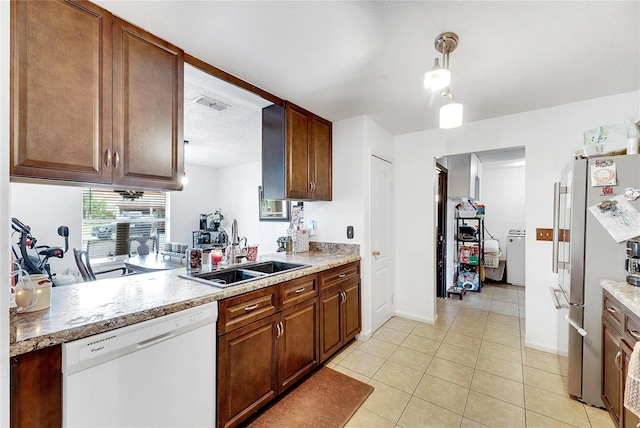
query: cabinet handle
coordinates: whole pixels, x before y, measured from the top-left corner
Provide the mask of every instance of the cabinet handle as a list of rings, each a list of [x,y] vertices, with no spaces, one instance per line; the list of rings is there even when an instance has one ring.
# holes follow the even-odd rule
[[[605,307],[605,308],[608,312],[613,314],[619,312],[616,309],[608,306]]]
[[[346,301],[347,297],[345,292],[342,292],[340,293],[342,300],[341,304],[342,303],[344,304]]]
[[[315,182],[310,182],[311,186],[311,191],[314,192],[315,192],[316,188]]]
[[[346,277],[346,273],[341,273],[343,274],[338,275],[338,278],[342,278]]]
[[[259,305],[257,302],[256,304],[244,308],[244,311],[251,311],[258,308],[259,306]]]
[[[117,169],[119,168],[120,164],[120,160],[118,151],[115,151],[114,154],[115,159],[114,168]]]
[[[616,367],[620,370],[622,370],[621,359],[622,355],[622,351],[620,350],[619,350],[616,355],[614,360]]]
[[[277,335],[276,338],[280,338],[281,336],[281,328],[280,323],[277,323],[276,326],[277,331]]]
[[[640,332],[639,332],[635,330],[628,330],[629,334],[635,339],[639,341],[640,341]]]
[[[284,327],[283,322],[279,322],[280,328],[280,336],[284,335]]]
[[[112,159],[111,148],[107,149],[105,153],[104,160],[106,167],[110,168]]]
[[[303,292],[306,288],[307,287],[303,287],[301,288],[300,288],[294,291],[296,292],[293,293],[299,293]]]

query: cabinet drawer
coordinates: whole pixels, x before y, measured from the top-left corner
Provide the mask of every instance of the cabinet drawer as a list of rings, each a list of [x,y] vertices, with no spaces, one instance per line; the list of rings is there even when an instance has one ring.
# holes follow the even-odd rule
[[[624,317],[622,309],[619,303],[607,294],[605,293],[603,297],[603,318],[607,319],[618,332],[623,332],[623,325]]]
[[[632,315],[625,311],[624,317],[625,321],[625,339],[629,344],[633,348],[636,342],[640,340],[640,320],[636,317]]]
[[[224,334],[249,324],[255,321],[276,313],[277,309],[277,290],[275,286],[266,288],[226,299],[219,302],[218,336]]]
[[[281,309],[295,305],[318,295],[318,281],[316,275],[309,275],[304,277],[283,283],[279,285],[279,301]]]
[[[338,286],[351,279],[360,277],[360,262],[355,262],[342,266],[338,267],[319,273],[320,292],[324,292],[336,286]]]

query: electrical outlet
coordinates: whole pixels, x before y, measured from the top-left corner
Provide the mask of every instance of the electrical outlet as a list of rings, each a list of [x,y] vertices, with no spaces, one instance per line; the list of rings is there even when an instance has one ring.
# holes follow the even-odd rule
[[[354,237],[354,230],[353,226],[347,226],[347,238],[349,239],[353,239]]]
[[[536,231],[536,240],[541,241],[551,241],[553,237],[553,231],[552,229],[542,228],[537,228]]]

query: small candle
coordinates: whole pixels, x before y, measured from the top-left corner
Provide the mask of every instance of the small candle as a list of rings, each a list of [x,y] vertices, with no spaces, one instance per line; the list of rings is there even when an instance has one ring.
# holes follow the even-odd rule
[[[213,265],[217,265],[221,261],[223,257],[222,253],[218,250],[211,252],[211,262]]]

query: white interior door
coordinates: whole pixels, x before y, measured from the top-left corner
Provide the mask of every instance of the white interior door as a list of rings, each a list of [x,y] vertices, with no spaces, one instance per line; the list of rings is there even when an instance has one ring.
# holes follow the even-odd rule
[[[393,200],[393,165],[389,162],[372,155],[371,160],[371,243],[371,263],[372,317],[372,331],[376,330],[394,315],[393,295],[394,291],[393,276],[393,268],[391,256],[393,249],[393,221],[394,217]]]

